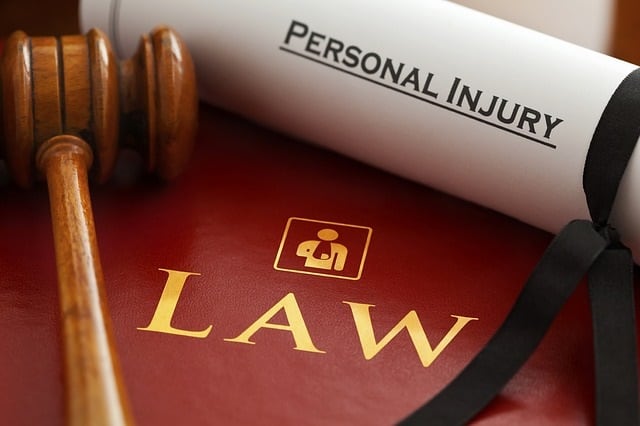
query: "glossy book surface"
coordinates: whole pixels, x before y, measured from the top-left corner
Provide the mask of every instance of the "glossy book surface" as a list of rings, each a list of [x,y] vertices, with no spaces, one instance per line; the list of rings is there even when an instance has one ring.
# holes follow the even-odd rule
[[[121,162],[115,179],[106,186],[93,188],[94,211],[109,305],[125,379],[135,417],[140,425],[203,424],[391,424],[399,421],[440,390],[473,358],[499,326],[552,236],[514,220],[312,146],[278,135],[211,107],[202,107],[195,154],[184,176],[166,185],[138,176],[135,160]],[[3,237],[0,241],[0,303],[0,412],[6,424],[63,424],[63,391],[56,278],[46,190],[24,192],[7,183],[0,192]],[[584,284],[565,307],[535,354],[492,404],[476,420],[476,424],[585,424],[593,420],[593,372],[591,323]]]

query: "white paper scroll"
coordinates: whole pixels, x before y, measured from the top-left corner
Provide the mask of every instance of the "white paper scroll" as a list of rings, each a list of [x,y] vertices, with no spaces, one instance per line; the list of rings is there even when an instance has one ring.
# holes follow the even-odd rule
[[[196,62],[201,96],[205,100],[282,131],[498,211],[554,233],[572,219],[589,218],[582,186],[582,171],[590,139],[604,107],[620,82],[635,66],[443,0],[406,0],[395,2],[380,0],[280,0],[260,1],[188,0],[160,2],[156,0],[83,0],[82,7],[83,29],[96,26],[106,30],[123,56],[131,56],[140,34],[161,23],[171,24],[186,39]],[[623,181],[614,211],[614,221],[639,260],[640,248],[640,155],[634,155]]]

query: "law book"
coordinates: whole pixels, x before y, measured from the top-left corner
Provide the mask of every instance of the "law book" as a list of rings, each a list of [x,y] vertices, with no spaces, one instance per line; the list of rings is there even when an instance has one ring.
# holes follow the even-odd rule
[[[228,113],[202,105],[194,158],[183,176],[167,185],[142,177],[136,156],[122,157],[113,180],[106,186],[94,187],[93,202],[109,306],[114,325],[118,351],[134,415],[139,425],[279,424],[290,425],[389,425],[400,421],[446,385],[486,343],[510,309],[523,283],[552,236],[508,217],[338,155],[270,131]],[[3,237],[0,241],[0,303],[0,408],[2,423],[16,425],[63,425],[63,391],[58,306],[47,196],[44,188],[29,193],[6,184],[1,192]],[[592,341],[586,288],[582,285],[560,314],[537,351],[503,391],[473,422],[479,425],[591,424],[594,416]]]

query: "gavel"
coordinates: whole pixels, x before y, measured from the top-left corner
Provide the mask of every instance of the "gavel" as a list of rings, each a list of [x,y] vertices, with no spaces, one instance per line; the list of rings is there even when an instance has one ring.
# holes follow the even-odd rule
[[[66,419],[69,425],[113,425],[134,423],[116,353],[104,293],[103,273],[99,257],[89,192],[89,179],[102,183],[109,178],[115,165],[119,148],[131,148],[143,155],[147,170],[165,179],[174,178],[184,169],[191,151],[197,122],[197,97],[193,65],[186,47],[175,32],[167,28],[159,28],[141,39],[137,52],[131,59],[118,62],[105,35],[97,30],[90,30],[85,36],[41,37],[30,38],[24,32],[15,32],[5,43],[1,66],[3,122],[4,131],[3,152],[9,172],[18,185],[27,188],[42,179],[46,180],[49,193],[58,279],[64,359]]]

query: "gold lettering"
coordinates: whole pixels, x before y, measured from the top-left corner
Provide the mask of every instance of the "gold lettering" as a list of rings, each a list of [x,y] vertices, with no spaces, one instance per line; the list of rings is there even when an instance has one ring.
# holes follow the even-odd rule
[[[249,344],[256,344],[249,339],[261,328],[267,328],[287,331],[291,332],[296,345],[294,349],[302,351],[321,353],[326,353],[316,348],[312,341],[295,297],[294,293],[289,293],[265,313],[237,337],[230,339],[224,339],[225,341]],[[268,322],[282,309],[287,317],[288,324],[276,324]]]
[[[369,310],[373,305],[363,304],[343,301],[343,303],[348,304],[351,308],[357,332],[359,336],[363,352],[365,359],[369,360],[376,356],[401,330],[406,328],[413,344],[424,367],[429,367],[441,353],[451,342],[462,329],[471,321],[478,318],[474,318],[452,315],[457,321],[442,339],[435,348],[432,348],[417,315],[415,311],[411,311],[398,323],[378,343],[376,341]]]
[[[192,331],[175,328],[170,325],[181,293],[188,277],[192,275],[199,276],[199,273],[184,272],[159,268],[159,270],[167,272],[168,276],[164,289],[151,321],[147,327],[137,327],[138,330],[150,331],[184,336],[198,338],[206,338],[211,331],[213,325],[209,325],[206,329],[199,331]]]

